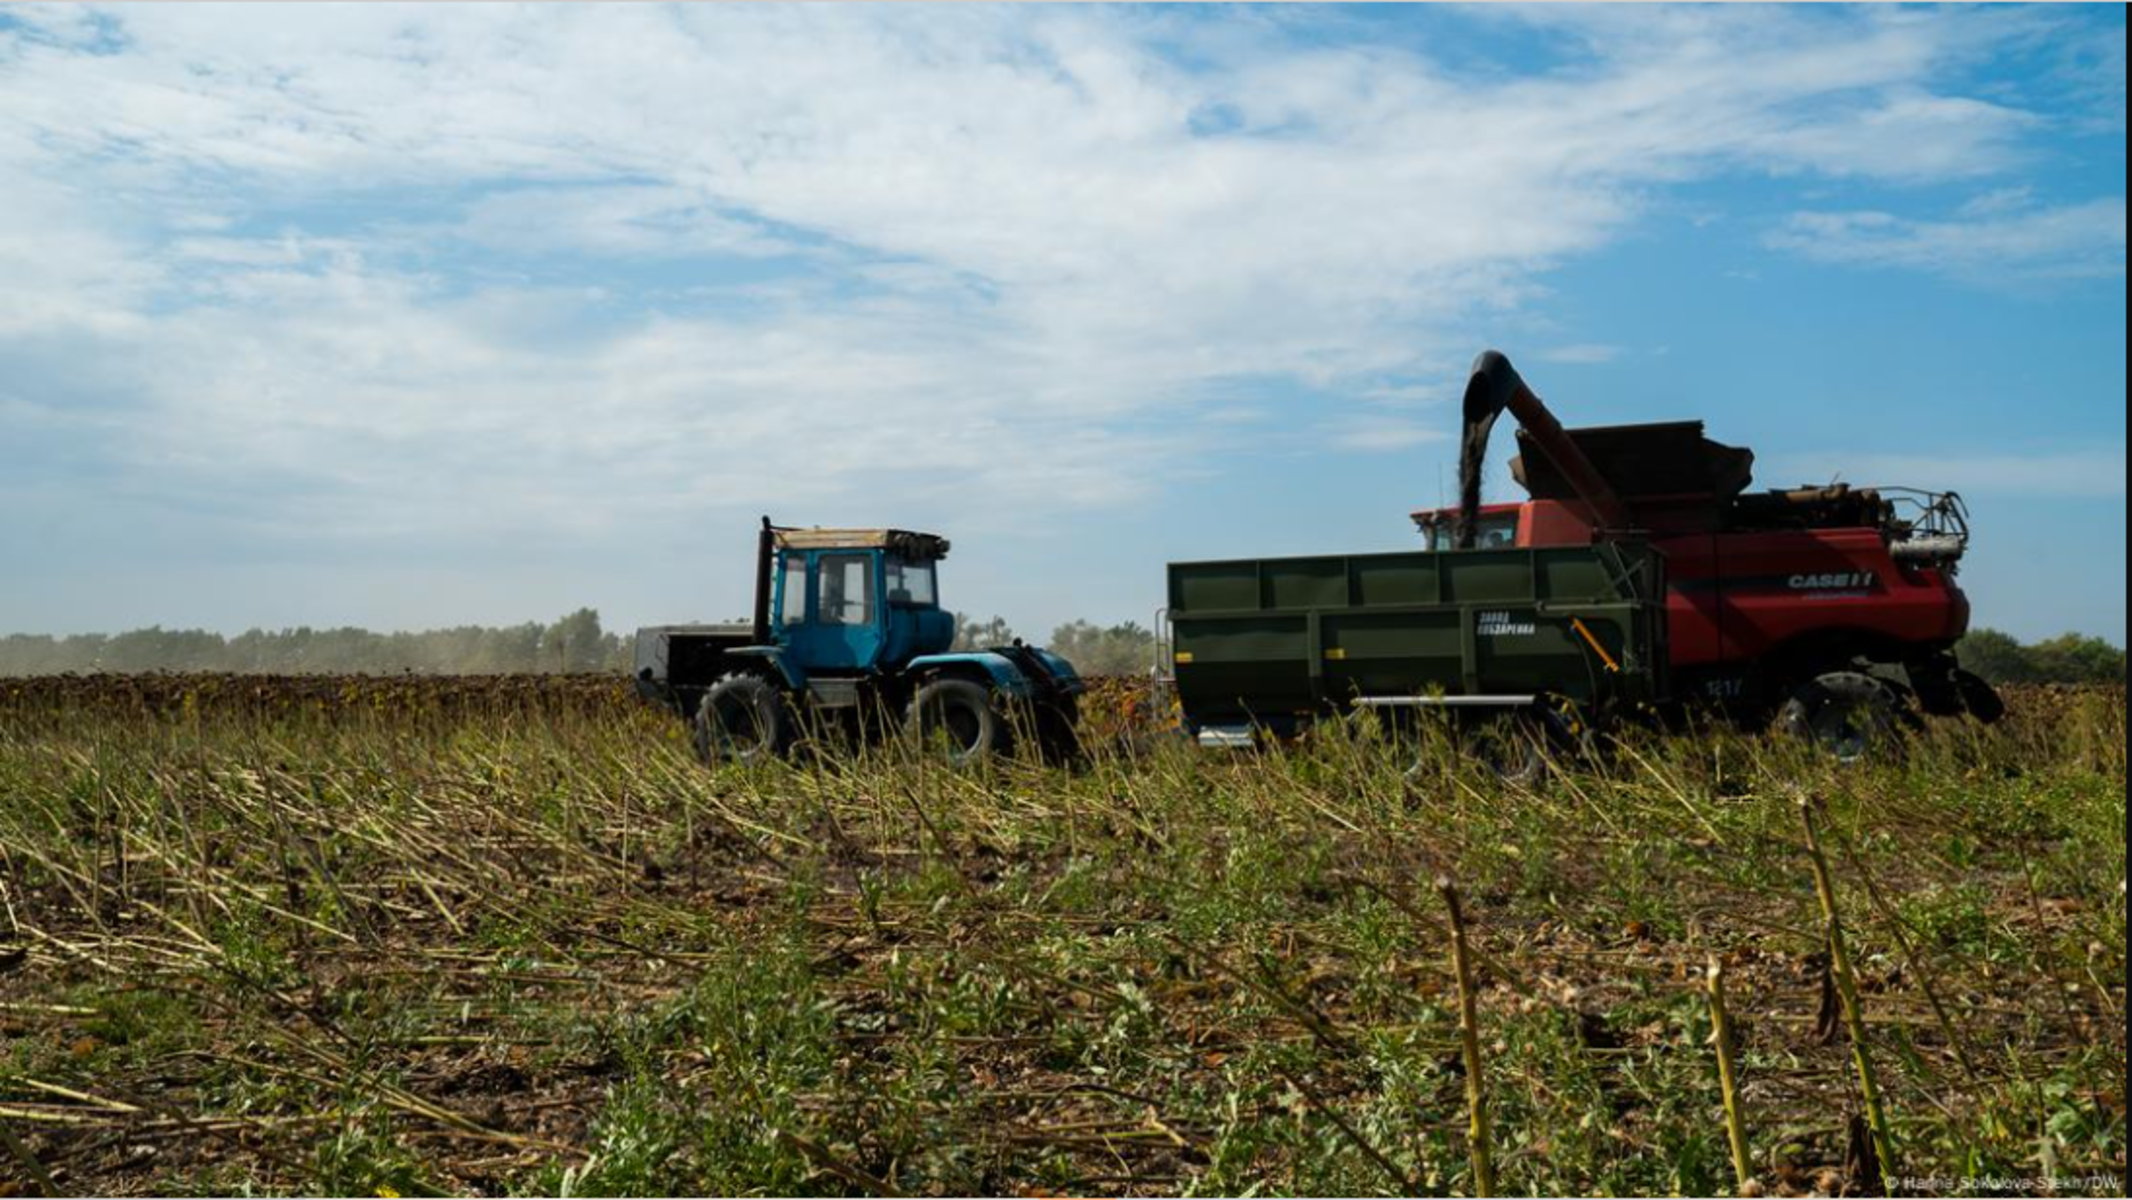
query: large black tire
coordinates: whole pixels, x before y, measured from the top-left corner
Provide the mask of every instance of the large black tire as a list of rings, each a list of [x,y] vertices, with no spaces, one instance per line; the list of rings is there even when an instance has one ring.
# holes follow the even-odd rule
[[[1833,671],[1812,678],[1795,690],[1778,711],[1776,726],[1785,733],[1811,741],[1845,763],[1898,748],[1905,725],[1905,701],[1888,684],[1859,671]]]
[[[1081,746],[1078,729],[1078,697],[1068,695],[1056,699],[1040,708],[1036,714],[1036,733],[1041,753],[1048,763],[1069,764],[1081,760]]]
[[[1953,681],[1968,712],[1983,724],[1994,724],[2005,716],[2006,706],[2003,699],[1989,682],[1969,670],[1957,668],[1952,674]]]
[[[1538,713],[1521,711],[1482,718],[1461,739],[1472,757],[1482,763],[1503,783],[1519,787],[1534,787],[1544,780],[1548,771],[1548,733],[1543,719]]]
[[[1527,788],[1539,787],[1558,763],[1595,758],[1596,740],[1582,713],[1569,700],[1549,695],[1529,707],[1483,716],[1461,732],[1461,751],[1484,764],[1502,783]],[[1424,763],[1418,759],[1408,771],[1409,778],[1416,778]]]
[[[921,686],[910,703],[905,722],[908,733],[922,747],[929,750],[944,740],[950,763],[956,766],[972,765],[1011,753],[1013,728],[993,689],[967,679],[938,679]]]
[[[792,717],[781,689],[771,681],[755,674],[735,673],[721,677],[706,692],[699,705],[694,724],[694,742],[697,754],[708,766],[724,763],[755,764],[782,756],[792,741]]]

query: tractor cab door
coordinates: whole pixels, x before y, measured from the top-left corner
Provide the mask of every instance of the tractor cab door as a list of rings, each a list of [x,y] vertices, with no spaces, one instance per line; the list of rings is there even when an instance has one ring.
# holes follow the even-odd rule
[[[786,649],[810,675],[859,673],[876,667],[883,649],[879,554],[869,550],[824,550],[802,554],[787,552],[781,584],[780,615]]]

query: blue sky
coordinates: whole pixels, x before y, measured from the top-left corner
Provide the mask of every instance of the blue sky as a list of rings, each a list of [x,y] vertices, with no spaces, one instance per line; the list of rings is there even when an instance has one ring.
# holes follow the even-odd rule
[[[0,630],[66,632],[151,625],[416,627],[543,618],[589,603],[616,626],[744,612],[752,520],[919,526],[952,536],[946,600],[1037,634],[1070,617],[1148,620],[1168,558],[1411,546],[1406,512],[1450,489],[1456,394],[1475,351],[1502,347],[1568,424],[1704,417],[1714,437],[1756,448],[1761,486],[1839,479],[1962,490],[1977,534],[1963,577],[1981,622],[2029,635],[2125,632],[2125,34],[2123,8],[870,8],[166,6],[0,9],[0,504]]]

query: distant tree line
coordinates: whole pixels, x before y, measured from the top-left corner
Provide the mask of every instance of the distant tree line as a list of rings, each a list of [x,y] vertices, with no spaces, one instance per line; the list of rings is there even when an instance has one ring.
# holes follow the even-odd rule
[[[0,675],[107,672],[206,671],[288,674],[323,673],[399,673],[469,674],[627,671],[631,652],[626,639],[602,629],[597,611],[585,607],[548,624],[536,622],[500,627],[464,626],[426,631],[381,633],[352,627],[320,629],[307,626],[273,631],[254,629],[230,638],[210,631],[149,628],[114,635],[86,634],[62,637],[18,634],[0,637]]]
[[[1065,658],[1086,675],[1146,675],[1155,665],[1155,634],[1134,622],[1101,627],[1083,619],[1058,626],[1047,647]]]
[[[2028,644],[1996,629],[1981,628],[1973,630],[1957,645],[1957,656],[1964,666],[1993,683],[2124,683],[2126,679],[2126,651],[2098,637],[2068,633]]]
[[[207,671],[290,674],[408,672],[450,674],[627,672],[633,655],[629,637],[604,630],[596,609],[582,608],[548,624],[533,622],[501,627],[465,626],[415,632],[380,633],[357,628],[253,630],[231,637],[207,631],[150,628],[114,634],[0,636],[0,675],[108,672]],[[2125,651],[2100,638],[2070,633],[2028,644],[1996,629],[1975,629],[1956,647],[1962,664],[1994,683],[2123,683],[2127,677]],[[1145,674],[1155,659],[1155,633],[1131,621],[1106,627],[1079,619],[1058,626],[1045,644],[1087,675]],[[1018,635],[1004,619],[955,614],[957,649],[1010,644]]]
[[[463,626],[414,632],[376,632],[355,627],[252,630],[231,637],[205,630],[152,627],[123,633],[62,636],[19,634],[0,636],[0,675],[112,672],[203,671],[280,674],[389,673],[469,674],[627,672],[633,659],[630,636],[604,630],[597,610],[584,607],[551,623],[530,622],[499,627]],[[1047,645],[1089,674],[1143,674],[1153,662],[1153,633],[1132,622],[1104,627],[1083,620],[1058,626]],[[957,649],[1011,644],[1018,635],[1004,618],[955,614]]]
[[[1132,621],[1105,627],[1081,619],[1056,627],[1044,646],[1070,661],[1082,675],[1115,675],[1146,674],[1154,664],[1155,635]],[[957,613],[954,649],[966,650],[1013,643],[1018,635],[1003,618],[996,616],[981,621],[967,615]]]

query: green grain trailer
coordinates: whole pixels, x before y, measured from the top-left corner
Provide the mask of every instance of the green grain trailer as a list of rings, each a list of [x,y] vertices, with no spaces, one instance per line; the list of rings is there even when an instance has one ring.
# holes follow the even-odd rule
[[[1244,743],[1258,730],[1287,737],[1317,718],[1365,706],[1406,713],[1439,707],[1464,720],[1534,713],[1580,726],[1609,719],[1626,706],[1663,699],[1666,687],[1663,556],[1638,541],[1614,541],[1583,547],[1462,550],[1173,563],[1168,567],[1168,607],[1175,685],[1187,727],[1205,744]]]

